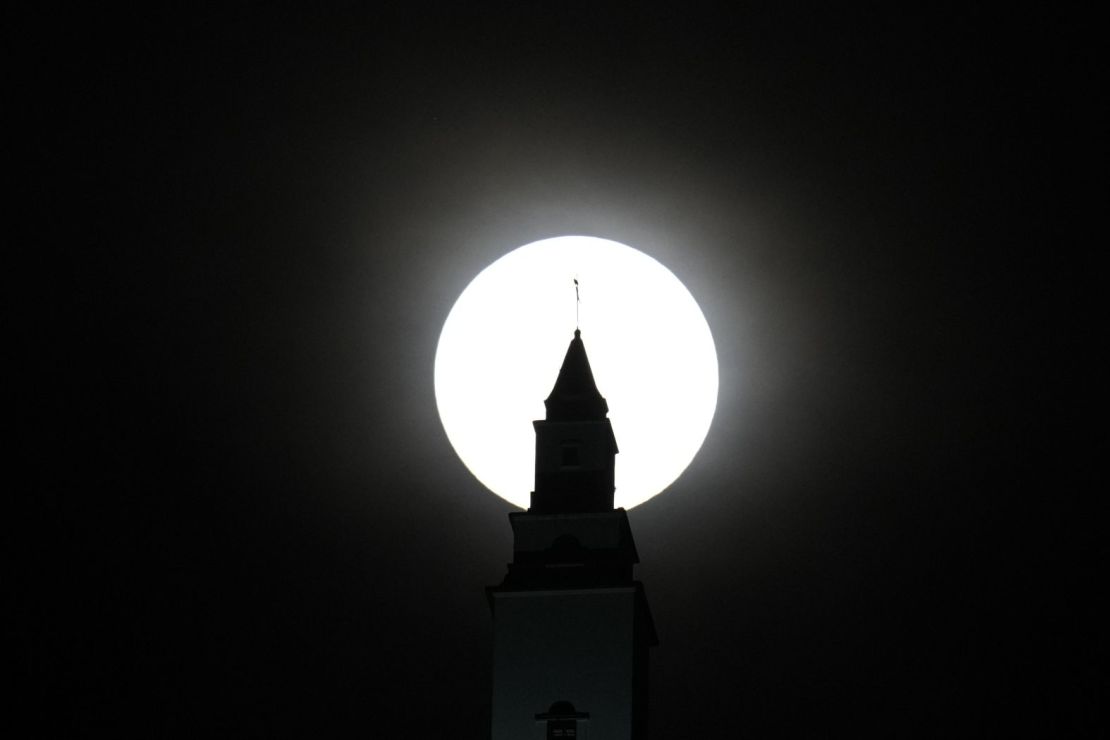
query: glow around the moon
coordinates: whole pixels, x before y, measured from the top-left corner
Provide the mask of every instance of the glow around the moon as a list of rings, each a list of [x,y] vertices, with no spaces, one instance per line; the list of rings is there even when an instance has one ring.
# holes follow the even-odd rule
[[[574,279],[580,282],[579,324],[598,388],[607,401],[617,442],[615,506],[633,508],[668,487],[690,463],[705,438],[714,414],[718,389],[717,357],[710,329],[693,296],[671,272],[648,255],[615,241],[583,236],[563,236],[530,243],[507,254],[479,273],[458,298],[443,327],[435,360],[435,389],[438,408],[447,436],[465,465],[486,487],[518,507],[527,508],[534,481],[534,420],[545,418],[544,400],[550,393],[576,325]]]

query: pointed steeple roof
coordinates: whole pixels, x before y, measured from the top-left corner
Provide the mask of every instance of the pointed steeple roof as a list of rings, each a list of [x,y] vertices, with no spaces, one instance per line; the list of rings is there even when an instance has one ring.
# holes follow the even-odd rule
[[[608,409],[606,401],[598,391],[580,334],[580,330],[576,329],[551,394],[544,402],[547,412],[546,417],[547,421],[581,421],[605,419]]]

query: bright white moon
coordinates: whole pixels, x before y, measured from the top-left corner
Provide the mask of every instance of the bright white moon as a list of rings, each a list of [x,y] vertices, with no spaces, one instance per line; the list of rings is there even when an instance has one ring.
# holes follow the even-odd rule
[[[435,391],[438,408],[447,436],[465,465],[485,486],[508,501],[526,510],[534,482],[534,420],[545,418],[544,400],[550,394],[576,325],[574,279],[580,281],[579,325],[598,389],[607,400],[617,444],[615,506],[630,509],[665,489],[683,472],[700,448],[712,421],[718,393],[718,368],[714,343],[707,322],[690,292],[669,270],[648,255],[615,241],[583,236],[563,236],[530,243],[507,254],[479,273],[459,297],[443,326],[435,361]]]

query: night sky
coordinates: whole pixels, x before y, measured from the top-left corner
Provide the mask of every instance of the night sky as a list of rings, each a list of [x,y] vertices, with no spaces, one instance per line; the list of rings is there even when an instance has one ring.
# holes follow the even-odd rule
[[[1095,49],[1081,32],[1091,21],[1045,6],[1037,14],[969,8],[893,13],[888,6],[690,10],[678,5],[509,2],[394,10],[225,10],[72,14],[62,9],[11,19],[14,155],[30,165],[10,216],[25,229],[8,247],[32,265],[8,274],[10,363],[27,373],[14,395],[19,517],[9,520],[7,653],[25,715],[46,735],[305,737],[317,736],[488,737],[491,621],[483,587],[500,582],[512,553],[507,503],[482,488],[457,459],[440,426],[431,383],[436,339],[455,298],[479,270],[512,248],[543,237],[583,233],[630,243],[666,264],[699,300],[717,342],[722,392],[705,446],[675,485],[629,514],[661,643],[652,657],[651,726],[653,738],[989,736],[1015,726],[1056,736],[1092,735],[1102,723],[1107,644],[1093,607],[1101,545],[1078,496],[1093,491],[1078,387],[1099,335],[1078,330],[1094,299],[1076,280],[1099,241],[1082,240],[1076,225],[1099,203],[1085,184],[1095,169]]]

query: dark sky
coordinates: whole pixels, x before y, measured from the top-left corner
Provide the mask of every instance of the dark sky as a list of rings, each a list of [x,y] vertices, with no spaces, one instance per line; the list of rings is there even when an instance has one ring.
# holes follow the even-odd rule
[[[1096,549],[1076,493],[1090,489],[1076,388],[1095,336],[1077,330],[1092,301],[1073,278],[1085,267],[1077,225],[1097,200],[1083,188],[1094,167],[1094,48],[1081,32],[1088,21],[1048,7],[1029,15],[962,7],[895,13],[885,4],[692,11],[677,5],[509,2],[458,9],[299,11],[269,8],[73,15],[61,9],[14,20],[15,154],[32,165],[16,204],[36,282],[15,281],[14,340],[27,342],[27,417],[14,448],[26,475],[27,524],[10,525],[14,625],[6,631],[24,708],[46,736],[107,730],[124,737],[371,736],[399,724],[404,738],[483,738],[488,730],[491,624],[483,587],[499,582],[512,551],[506,503],[482,488],[456,458],[439,424],[431,381],[436,340],[451,303],[479,269],[519,244],[573,232],[617,239],[650,253],[677,273],[701,303],[719,348],[722,394],[704,449],[669,491],[629,513],[661,642],[652,659],[653,738],[989,736],[1012,724],[1057,735],[1090,735],[1104,721],[1095,680],[1105,680],[1106,638],[1095,626]]]

